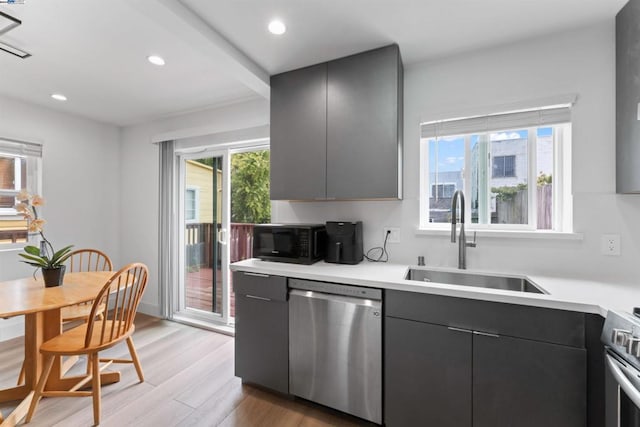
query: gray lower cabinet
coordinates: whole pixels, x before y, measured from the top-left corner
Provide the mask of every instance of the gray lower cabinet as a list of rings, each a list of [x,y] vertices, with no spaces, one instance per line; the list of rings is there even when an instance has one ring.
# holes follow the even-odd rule
[[[526,427],[586,427],[586,350],[582,349],[504,336],[495,337],[473,334],[473,427],[507,427],[511,426]]]
[[[288,393],[288,320],[287,289],[285,277],[239,272],[233,272],[233,283],[236,296],[235,353],[235,374],[245,382],[259,385],[283,393]]]
[[[583,427],[587,425],[587,351],[585,347],[585,316],[581,313],[397,291],[385,291],[385,425],[392,427],[423,425],[469,427]]]
[[[472,370],[472,334],[448,329],[444,326],[387,317],[385,321],[385,333],[384,418],[387,426],[423,426],[456,427],[471,426],[472,404],[471,386]]]

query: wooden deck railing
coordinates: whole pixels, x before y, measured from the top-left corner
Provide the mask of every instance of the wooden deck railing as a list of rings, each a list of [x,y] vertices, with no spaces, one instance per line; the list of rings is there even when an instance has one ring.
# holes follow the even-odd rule
[[[254,224],[238,223],[231,223],[231,227],[229,239],[230,249],[230,262],[235,262],[250,258],[252,257],[253,237],[253,230]]]
[[[26,230],[17,230],[14,229],[10,230],[0,230],[0,242],[9,242],[13,243],[22,242],[26,242],[28,235]]]
[[[214,229],[214,224],[209,223],[186,224],[185,236],[186,254],[186,262],[187,266],[191,267],[212,268],[215,264],[213,243],[217,241],[217,233],[220,229],[220,223]],[[230,249],[230,262],[235,262],[252,257],[253,235],[253,228],[254,224],[236,223],[232,223],[228,238]],[[220,244],[216,243],[218,251],[220,251]]]

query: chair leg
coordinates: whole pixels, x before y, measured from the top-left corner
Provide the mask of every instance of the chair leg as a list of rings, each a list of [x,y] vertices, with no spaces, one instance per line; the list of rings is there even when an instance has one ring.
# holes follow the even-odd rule
[[[144,382],[144,376],[143,372],[137,353],[131,335],[126,340],[132,360],[139,378],[140,382]]]
[[[18,386],[24,383],[25,381],[25,377],[26,373],[25,368],[25,362],[23,361],[20,372],[18,377],[17,384]]]
[[[37,406],[42,396],[43,391],[47,381],[52,369],[55,358],[55,355],[48,355],[45,362],[45,366],[33,396],[25,422],[26,423],[30,422],[35,412]]]
[[[92,383],[93,409],[94,421],[94,425],[99,425],[100,421],[101,405],[101,381],[100,374],[99,357],[97,353],[90,355],[90,359],[92,370],[92,376],[93,374]]]

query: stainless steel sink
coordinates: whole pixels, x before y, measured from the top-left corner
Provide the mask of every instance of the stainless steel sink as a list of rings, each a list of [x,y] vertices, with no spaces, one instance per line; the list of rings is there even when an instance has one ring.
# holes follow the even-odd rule
[[[425,282],[433,282],[466,286],[523,292],[543,294],[547,294],[547,292],[526,278],[496,275],[482,274],[477,274],[465,272],[455,272],[435,270],[410,268],[404,279]]]

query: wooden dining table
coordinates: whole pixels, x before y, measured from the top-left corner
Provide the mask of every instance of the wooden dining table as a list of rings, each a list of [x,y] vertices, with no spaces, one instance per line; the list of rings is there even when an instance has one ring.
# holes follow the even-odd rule
[[[25,383],[11,388],[0,390],[0,403],[11,401],[23,400],[3,421],[0,413],[0,427],[14,426],[25,416],[31,401],[33,393],[43,369],[43,359],[39,351],[40,344],[62,333],[61,311],[62,307],[93,301],[113,272],[106,272],[88,272],[66,273],[62,286],[46,288],[41,278],[27,278],[0,282],[0,318],[7,318],[21,315],[25,316],[24,354],[25,360]],[[53,390],[67,390],[74,386],[82,377],[63,377],[64,372],[62,361],[58,359],[54,364],[52,372],[47,382],[46,389]],[[120,381],[120,373],[107,371],[101,374],[102,385]]]

